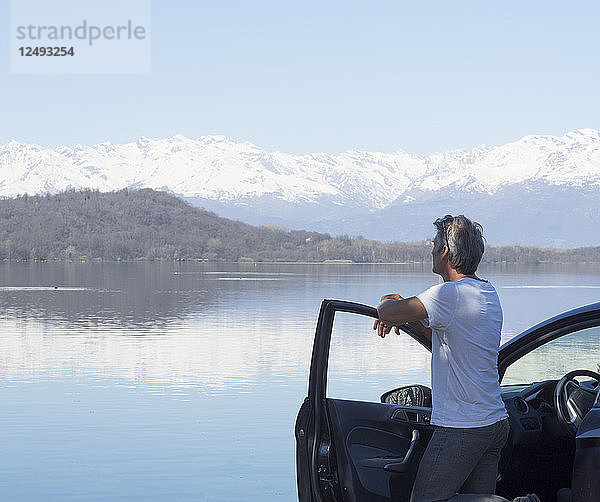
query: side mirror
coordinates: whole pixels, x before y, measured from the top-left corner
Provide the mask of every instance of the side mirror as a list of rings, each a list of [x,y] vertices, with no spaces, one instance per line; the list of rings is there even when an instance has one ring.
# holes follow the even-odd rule
[[[398,388],[387,392],[380,396],[380,400],[382,403],[406,406],[428,407],[432,407],[431,391],[428,387],[421,385],[411,385]]]

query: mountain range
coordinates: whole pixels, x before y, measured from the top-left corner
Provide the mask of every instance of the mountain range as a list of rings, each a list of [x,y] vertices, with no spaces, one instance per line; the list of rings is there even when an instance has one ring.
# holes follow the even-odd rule
[[[578,247],[600,245],[600,133],[592,129],[580,129],[559,137],[531,135],[506,145],[491,147],[482,145],[470,150],[455,150],[427,155],[414,155],[401,150],[391,153],[351,150],[335,155],[324,153],[300,155],[266,151],[249,142],[237,142],[223,136],[208,136],[192,139],[179,135],[162,139],[141,138],[131,143],[63,146],[53,149],[16,141],[0,146],[0,196],[12,197],[22,194],[52,194],[71,189],[91,188],[106,191],[147,188],[168,192],[220,215],[253,224],[277,224],[289,227],[389,241],[420,241],[431,237],[433,219],[447,213],[463,213],[483,224],[489,244],[516,244],[552,247]]]

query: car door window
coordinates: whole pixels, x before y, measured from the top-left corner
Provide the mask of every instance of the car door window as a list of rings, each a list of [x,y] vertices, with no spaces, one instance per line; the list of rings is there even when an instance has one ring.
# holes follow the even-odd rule
[[[511,384],[528,383],[553,379],[560,379],[567,373],[576,369],[585,369],[598,372],[600,368],[600,326],[595,326],[570,333],[543,345],[522,357],[508,367],[502,382],[504,384]]]
[[[370,317],[342,312],[338,312],[335,316],[331,340],[327,383],[327,398],[377,402],[384,392],[405,385],[417,384],[430,386],[430,352],[403,331],[398,336],[393,331],[382,340],[372,328],[374,320]]]

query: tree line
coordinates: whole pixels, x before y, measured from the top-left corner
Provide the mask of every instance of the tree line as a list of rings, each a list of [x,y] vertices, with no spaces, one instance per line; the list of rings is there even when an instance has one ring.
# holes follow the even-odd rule
[[[105,193],[90,189],[64,192],[55,195],[21,196],[0,200],[0,260],[128,260],[297,261],[321,262],[329,260],[345,260],[364,263],[398,262],[411,263],[430,262],[430,242],[406,243],[384,243],[359,237],[337,236],[303,230],[291,230],[270,224],[257,227],[219,217],[214,213],[197,208],[170,194],[149,189],[127,190]],[[572,250],[545,249],[519,246],[487,246],[484,260],[493,263],[600,263],[600,247],[581,248]]]

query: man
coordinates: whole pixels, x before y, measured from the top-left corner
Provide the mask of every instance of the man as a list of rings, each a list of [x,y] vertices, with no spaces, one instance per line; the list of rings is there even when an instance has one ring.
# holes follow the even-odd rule
[[[500,454],[509,434],[508,416],[501,397],[497,361],[503,316],[499,298],[493,286],[475,275],[484,250],[481,226],[462,215],[454,217],[448,215],[433,222],[437,231],[432,251],[433,272],[441,276],[444,282],[428,289],[417,296],[405,299],[396,294],[383,296],[377,310],[379,317],[374,326],[380,336],[384,337],[395,326],[408,323],[432,340],[431,376],[432,388],[432,409],[431,424],[436,427],[419,466],[410,502],[455,501],[503,501],[507,499],[490,494],[495,492]],[[514,499],[520,501],[540,501],[535,495]]]

